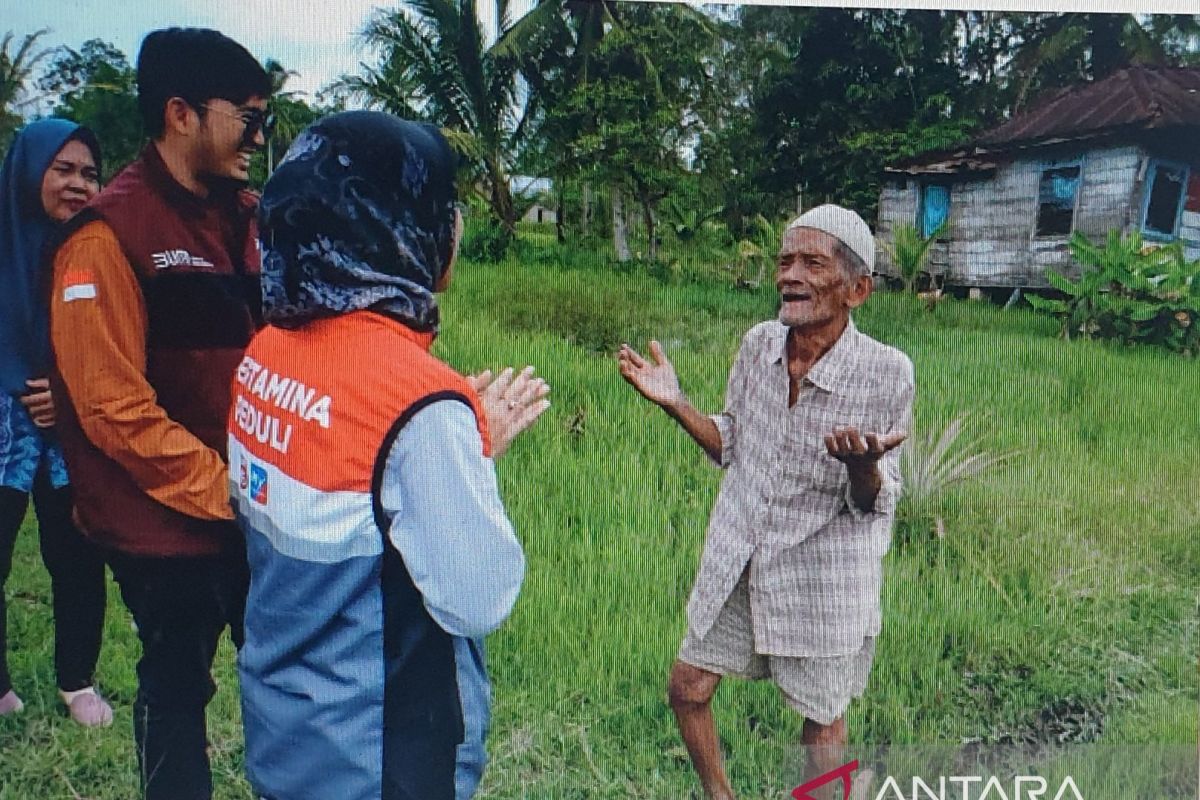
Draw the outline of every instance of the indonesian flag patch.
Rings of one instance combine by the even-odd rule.
[[[97,298],[97,291],[92,271],[84,269],[68,269],[63,276],[63,302],[70,302],[76,300],[93,299]]]

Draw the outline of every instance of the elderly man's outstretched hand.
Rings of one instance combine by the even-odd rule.
[[[823,437],[829,455],[843,462],[851,472],[871,469],[885,454],[899,445],[907,438],[907,432],[896,432],[882,436],[871,432],[862,436],[854,426],[835,428],[832,434]]]
[[[684,397],[673,366],[666,357],[660,344],[656,341],[651,341],[649,346],[652,362],[648,361],[627,344],[623,344],[617,354],[618,365],[621,376],[636,389],[642,396],[660,406],[668,407],[681,401]]]
[[[518,373],[511,368],[506,368],[496,377],[489,369],[477,375],[468,376],[467,380],[479,396],[483,407],[492,441],[492,456],[495,460],[505,453],[513,440],[521,433],[529,428],[551,405],[545,398],[551,389],[543,379],[533,377],[534,367],[528,366]]]

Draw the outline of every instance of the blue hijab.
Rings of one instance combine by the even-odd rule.
[[[280,327],[296,327],[310,320],[368,308],[388,315],[419,331],[437,331],[438,311],[433,290],[451,258],[455,221],[455,160],[448,144],[436,127],[403,120],[382,112],[352,111],[327,116],[301,133],[264,188],[259,207],[259,230],[263,253],[262,284],[265,319]]]
[[[55,156],[72,139],[79,139],[89,146],[99,167],[99,149],[94,136],[88,129],[64,119],[45,119],[28,124],[17,134],[0,168],[0,329],[0,391],[19,396],[27,391],[26,380],[45,375],[49,360],[48,308],[43,292],[42,273],[44,249],[57,224],[45,213],[41,197],[43,179]]]

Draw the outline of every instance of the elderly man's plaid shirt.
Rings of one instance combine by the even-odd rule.
[[[727,469],[710,521],[701,564],[688,606],[689,624],[699,637],[708,632],[748,561],[755,651],[770,655],[823,657],[853,653],[880,630],[881,560],[889,546],[895,506],[900,490],[899,447],[881,460],[882,486],[872,510],[863,513],[852,504],[845,466],[827,454],[823,438],[837,426],[854,425],[862,433],[909,431],[914,384],[912,364],[904,354],[859,332],[852,323],[803,379],[796,404],[789,408],[785,344],[788,329],[776,320],[755,325],[745,336],[728,380],[725,411],[712,417],[722,436],[721,466]]]

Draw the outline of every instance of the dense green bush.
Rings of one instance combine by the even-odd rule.
[[[514,234],[497,221],[486,215],[474,214],[466,220],[461,247],[462,256],[472,260],[490,263],[495,263],[504,259],[509,253],[515,241]]]
[[[538,281],[522,281],[483,301],[483,306],[490,309],[502,325],[513,330],[545,332],[558,336],[592,353],[613,354],[622,342],[640,341],[653,333],[637,297],[627,295],[608,282],[591,282],[581,278],[556,277]]]
[[[1102,248],[1077,232],[1070,241],[1071,252],[1083,270],[1078,282],[1051,271],[1047,276],[1051,285],[1065,295],[1064,299],[1029,296],[1030,304],[1061,319],[1063,338],[1077,336],[1112,340],[1122,343],[1143,343],[1161,346],[1171,351],[1193,356],[1200,352],[1200,331],[1195,324],[1200,312],[1200,261],[1187,261],[1178,242],[1161,247],[1145,246],[1139,232],[1123,236],[1113,229]]]
[[[786,225],[784,221],[772,222],[761,215],[756,215],[747,225],[747,237],[735,242],[735,286],[742,288],[753,288],[772,278],[775,260]]]

